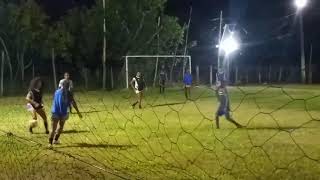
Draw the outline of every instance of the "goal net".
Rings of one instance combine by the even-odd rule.
[[[123,69],[125,80],[125,87],[129,89],[131,79],[135,76],[137,72],[141,72],[148,86],[157,86],[159,81],[159,74],[161,70],[164,71],[167,77],[167,82],[171,84],[171,85],[176,84],[182,82],[183,76],[186,70],[192,71],[191,60],[191,56],[179,55],[173,56],[175,55],[136,55],[134,56],[125,56],[124,71]]]

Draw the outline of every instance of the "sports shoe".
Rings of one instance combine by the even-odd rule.
[[[29,131],[32,135],[33,134],[33,130],[32,127],[29,127]]]
[[[54,139],[53,144],[57,145],[61,144],[59,140],[55,140]]]
[[[237,125],[237,129],[238,128],[240,129],[245,128],[245,126],[239,125]]]
[[[52,149],[53,147],[53,145],[52,144],[48,144],[48,149]]]

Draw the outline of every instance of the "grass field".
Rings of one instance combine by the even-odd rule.
[[[65,131],[61,138],[62,144],[51,150],[47,149],[47,136],[42,125],[35,129],[35,134],[30,135],[27,130],[27,126],[30,116],[24,108],[25,104],[23,96],[19,97],[9,97],[0,99],[0,166],[0,179],[179,179],[319,179],[320,169],[320,86],[292,86],[276,87],[251,86],[245,87],[230,88],[231,103],[233,111],[233,117],[247,128],[237,129],[222,118],[221,123],[221,129],[216,129],[213,120],[213,115],[217,106],[217,100],[212,90],[202,87],[192,89],[192,101],[185,101],[182,90],[178,89],[169,89],[165,96],[159,95],[157,89],[149,89],[146,94],[146,101],[143,110],[130,108],[130,104],[134,99],[132,93],[127,91],[101,92],[77,92],[76,97],[84,117],[81,121],[76,115],[72,115],[66,124]],[[45,99],[47,112],[49,117],[52,95],[47,95]]]

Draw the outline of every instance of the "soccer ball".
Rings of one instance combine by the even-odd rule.
[[[29,122],[29,126],[32,128],[34,128],[38,126],[38,121],[36,120],[30,120]]]

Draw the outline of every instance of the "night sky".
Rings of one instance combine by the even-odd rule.
[[[210,62],[214,58],[216,51],[214,47],[217,41],[218,21],[212,20],[219,17],[220,9],[224,12],[225,23],[234,23],[240,28],[246,29],[247,33],[242,32],[241,36],[244,46],[240,53],[244,55],[243,57],[247,59],[255,59],[265,55],[271,57],[277,57],[299,63],[299,42],[297,17],[294,15],[289,18],[283,18],[286,16],[297,12],[293,4],[293,0],[268,0],[266,1],[258,0],[168,0],[168,1],[165,13],[170,15],[177,16],[180,20],[181,25],[187,23],[191,5],[193,9],[189,38],[190,36],[190,41],[198,41],[198,46],[194,48],[190,52],[196,60]],[[312,43],[314,47],[314,63],[320,56],[320,44],[318,40],[320,37],[320,3],[315,0],[311,0],[308,7],[304,10],[306,45],[306,58],[309,54],[310,44]],[[76,0],[72,1],[60,0],[43,0],[43,5],[52,18],[56,19],[67,12],[67,10],[75,6],[92,4],[92,0]]]

